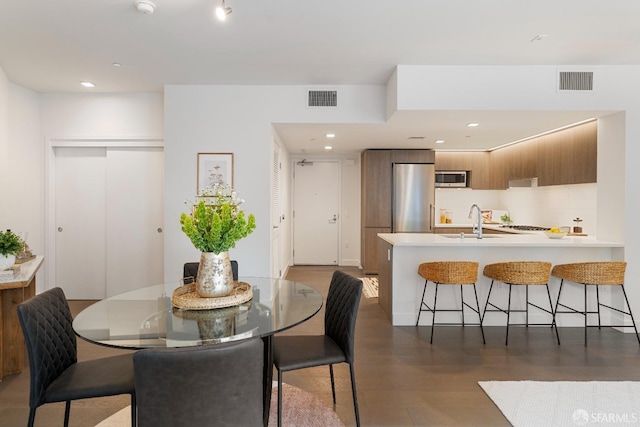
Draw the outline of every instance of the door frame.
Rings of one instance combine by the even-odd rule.
[[[55,147],[75,147],[84,148],[88,147],[125,148],[164,148],[164,138],[156,135],[138,136],[125,136],[85,135],[87,136],[61,136],[51,137],[45,136],[44,173],[44,256],[48,262],[44,262],[45,290],[49,289],[55,282],[56,273],[55,238],[55,226],[56,184],[55,180],[56,164]]]
[[[339,214],[337,232],[337,260],[336,267],[341,265],[342,255],[342,228],[343,224],[342,211],[342,168],[344,159],[340,158],[319,157],[309,156],[304,158],[312,162],[316,162],[337,163],[339,170],[339,187],[337,196],[338,200],[338,216]],[[295,175],[296,164],[304,159],[297,157],[290,159],[292,189],[291,192],[291,218],[293,219],[293,213],[296,207],[295,192],[296,182]],[[294,254],[295,248],[294,244],[295,240],[295,220],[292,220],[291,223],[291,255],[292,264],[295,265],[295,259]]]

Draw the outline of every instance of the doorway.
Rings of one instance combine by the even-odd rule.
[[[339,257],[339,234],[341,186],[341,170],[339,161],[303,161],[296,162],[294,166],[293,187],[294,208],[293,215],[293,257],[294,265],[337,265]]]

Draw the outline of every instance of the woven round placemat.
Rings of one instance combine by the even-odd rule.
[[[236,306],[253,299],[252,287],[248,283],[242,282],[235,282],[234,288],[231,294],[227,296],[207,298],[200,297],[197,293],[195,283],[182,286],[174,290],[172,296],[172,305],[177,308],[189,310],[204,310]]]

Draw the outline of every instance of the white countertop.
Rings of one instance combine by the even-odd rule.
[[[566,236],[561,239],[550,239],[542,232],[529,232],[517,234],[487,234],[481,239],[477,239],[474,234],[465,233],[465,237],[461,239],[458,233],[455,238],[447,237],[447,234],[420,233],[381,233],[377,235],[387,242],[395,246],[476,246],[499,247],[520,247],[524,246],[533,247],[604,247],[608,248],[619,247],[624,247],[624,243],[602,240],[589,236]]]

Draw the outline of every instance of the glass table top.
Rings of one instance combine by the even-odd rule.
[[[249,277],[240,277],[239,281],[252,285],[253,299],[238,306],[206,310],[183,310],[172,307],[171,297],[174,290],[182,285],[182,281],[146,287],[104,299],[86,308],[77,315],[73,322],[73,327],[78,336],[88,341],[112,347],[133,349],[194,346],[243,339],[251,337],[265,337],[292,327],[312,318],[321,308],[323,303],[322,295],[312,287],[298,282],[281,279]]]

